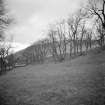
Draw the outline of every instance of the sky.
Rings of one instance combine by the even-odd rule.
[[[82,4],[83,1],[85,2],[85,0],[12,0],[8,0],[8,6],[10,10],[10,11],[14,17],[16,22],[11,28],[9,31],[10,34],[13,35],[13,39],[15,43],[17,43],[25,45],[25,46],[30,44],[40,39],[45,37],[47,35],[47,31],[50,23],[51,24],[52,24],[58,20],[65,18],[70,14],[74,13]]]

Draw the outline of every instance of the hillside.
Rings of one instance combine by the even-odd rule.
[[[52,63],[39,65],[30,65],[26,67],[17,68],[14,70],[7,73],[7,74],[0,77],[0,105],[105,105],[105,89],[104,85],[105,81],[104,76],[105,78],[105,49],[104,47],[102,48],[98,48],[90,50],[88,54],[85,56],[81,56],[71,61],[66,61],[62,63],[58,63],[56,64]]]

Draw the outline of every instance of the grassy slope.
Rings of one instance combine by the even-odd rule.
[[[89,54],[86,56],[82,56],[78,58],[71,61],[67,61],[63,63],[57,64],[48,64],[38,65],[36,66],[32,65],[25,67],[16,69],[7,73],[7,74],[0,77],[0,100],[1,104],[0,105],[104,105],[105,103],[103,103],[105,98],[104,94],[104,81],[105,55],[105,51],[101,51],[98,49],[94,50],[91,50]]]

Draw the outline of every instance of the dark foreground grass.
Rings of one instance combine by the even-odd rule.
[[[18,68],[3,75],[0,78],[0,105],[105,105],[105,78],[105,51],[97,49],[93,50],[92,49],[88,55],[79,57],[71,61],[67,61],[59,64],[51,64],[35,65],[37,66],[32,65],[25,67]]]

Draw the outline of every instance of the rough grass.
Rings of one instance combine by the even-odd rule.
[[[67,61],[59,64],[60,63],[54,64],[53,63],[38,65],[30,65],[26,67],[21,67],[9,72],[6,74],[1,76],[0,79],[0,105],[105,105],[105,89],[104,85],[105,81],[104,82],[105,72],[105,51],[98,49],[94,49],[96,50],[91,50],[89,54],[85,56],[81,56],[71,61]]]

